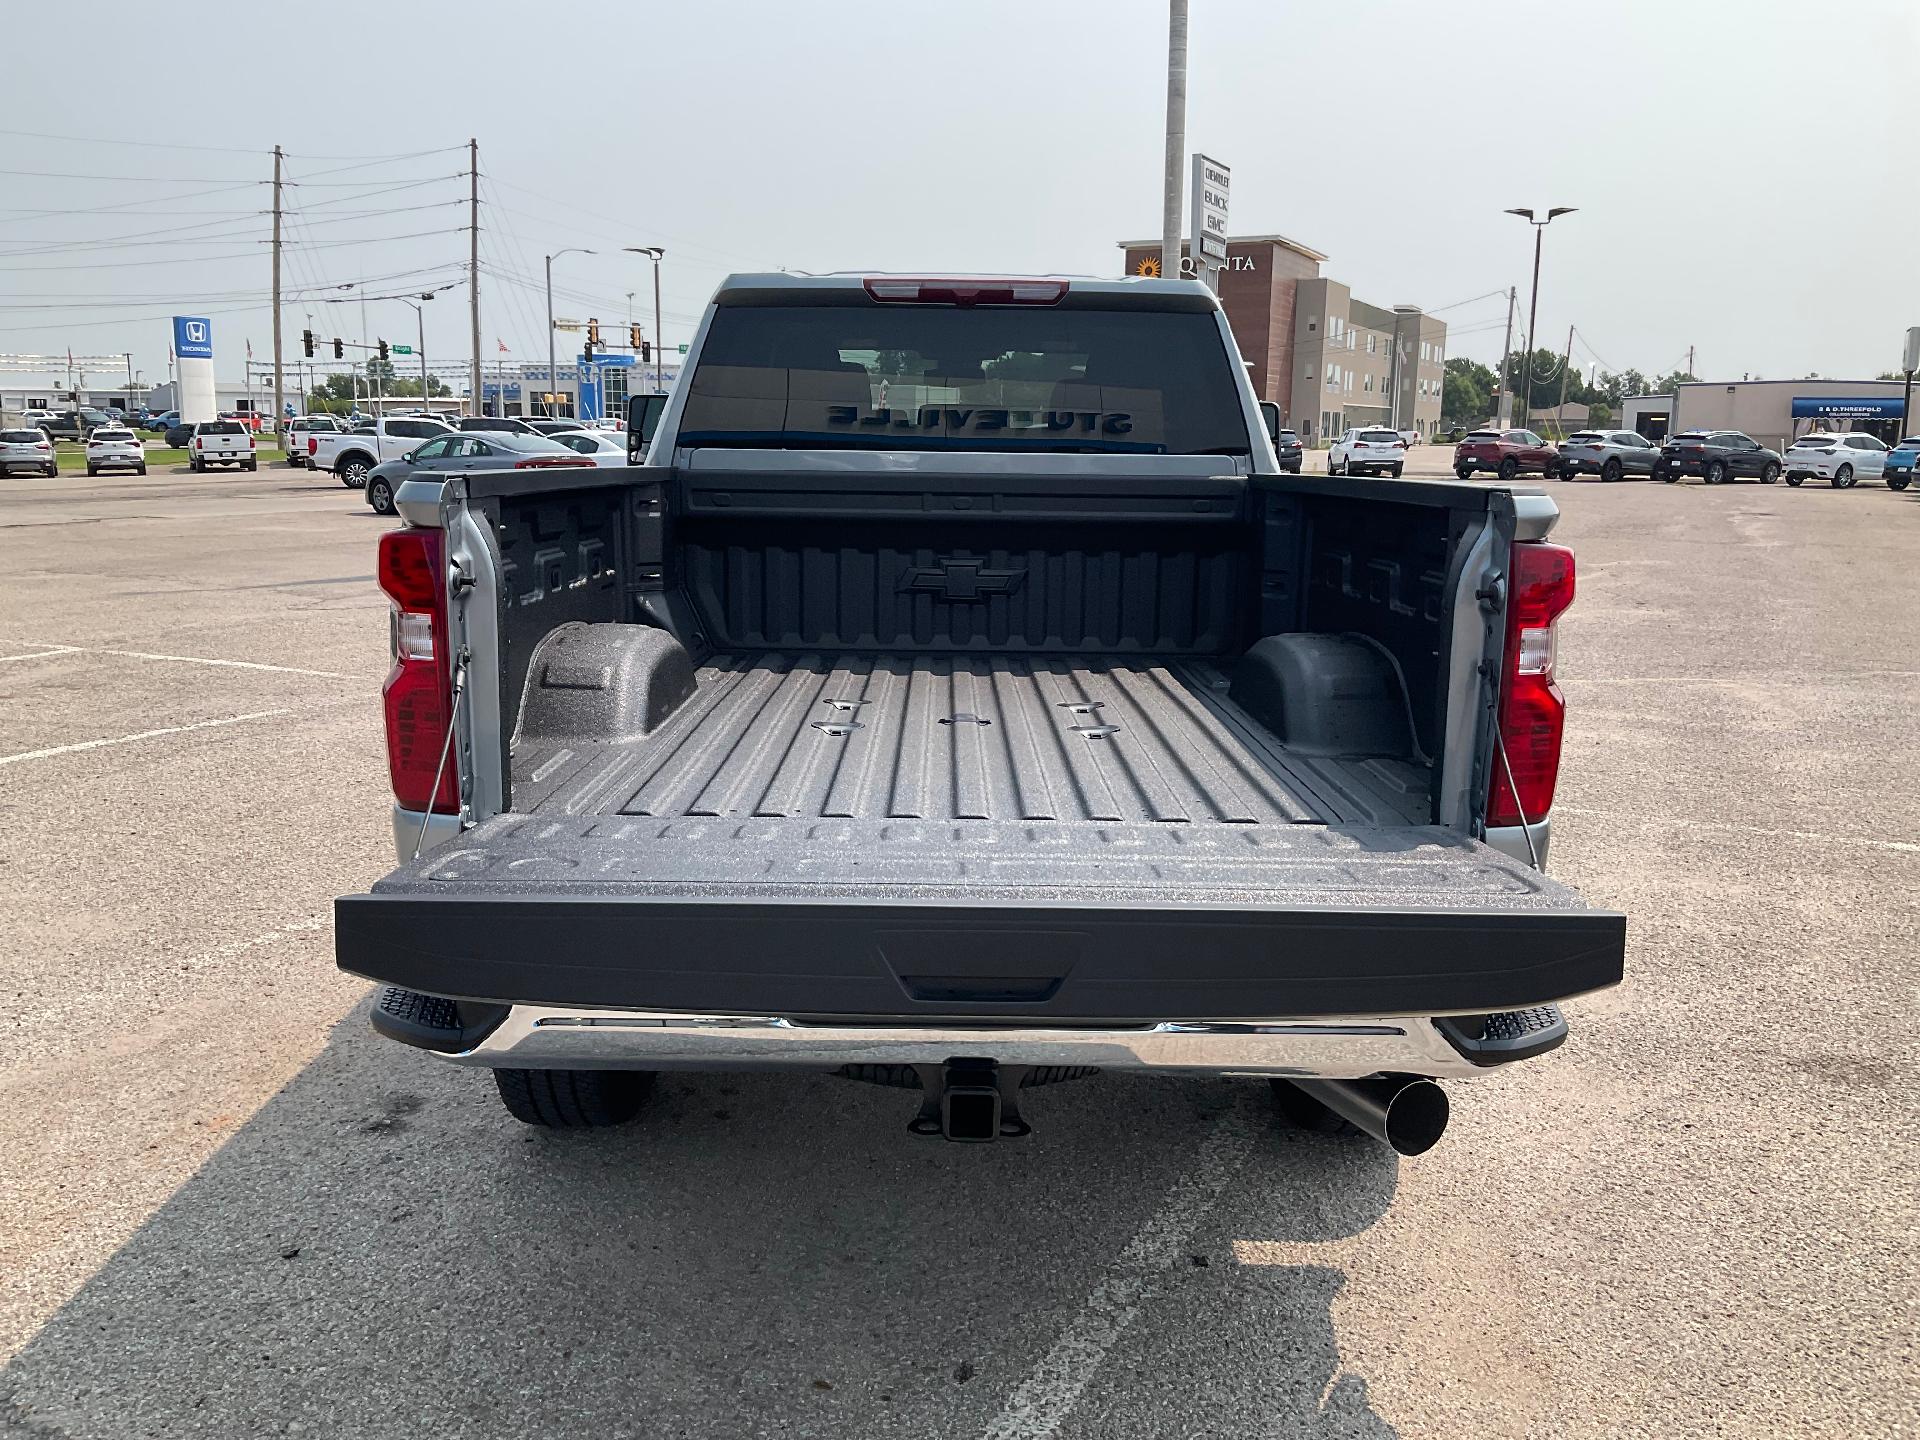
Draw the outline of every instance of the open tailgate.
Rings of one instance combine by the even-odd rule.
[[[429,994],[508,1003],[792,1016],[988,1015],[1062,1022],[1472,1013],[1523,1008],[1614,984],[1622,978],[1626,920],[1485,845],[1439,827],[1264,826],[1238,833],[1141,824],[1018,825],[738,817],[506,816],[495,817],[336,906],[336,959],[350,973]]]

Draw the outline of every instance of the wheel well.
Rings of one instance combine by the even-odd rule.
[[[357,459],[366,463],[370,468],[377,463],[371,455],[364,451],[357,449],[351,449],[342,452],[337,456],[334,463],[336,469],[343,467],[350,461]]]

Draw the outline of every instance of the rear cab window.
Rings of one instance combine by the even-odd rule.
[[[678,435],[681,445],[733,447],[1251,455],[1250,439],[1232,363],[1213,312],[1099,306],[1100,296],[1046,306],[888,303],[855,291],[811,295],[804,304],[721,304],[715,311],[688,389]]]
[[[197,428],[197,433],[201,435],[241,435],[246,433],[244,426],[236,421],[202,422]]]
[[[1402,437],[1396,432],[1387,430],[1365,430],[1358,432],[1357,438],[1362,441],[1373,443],[1400,443]]]

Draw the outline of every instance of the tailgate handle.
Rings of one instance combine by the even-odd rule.
[[[1052,999],[1061,986],[1063,976],[955,976],[902,974],[898,979],[910,998],[920,1001],[958,1003],[1036,1003]]]

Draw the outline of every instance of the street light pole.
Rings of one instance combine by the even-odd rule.
[[[662,247],[649,246],[645,247],[623,247],[629,253],[638,253],[650,257],[653,263],[655,326],[655,383],[656,393],[664,392],[663,370],[664,352],[660,282],[660,262],[665,253]]]
[[[420,370],[422,410],[431,412],[428,368],[424,344],[424,306],[404,296],[392,296],[415,309],[417,322],[417,354]],[[438,292],[422,292],[419,297],[420,302],[431,301]]]
[[[1535,229],[1536,241],[1526,346],[1523,361],[1523,382],[1520,387],[1521,417],[1519,423],[1523,429],[1530,415],[1531,369],[1534,350],[1543,234],[1545,228],[1554,218],[1567,213],[1573,213],[1576,207],[1554,207],[1548,210],[1544,219],[1536,219],[1534,210],[1527,208],[1508,209],[1505,213],[1514,214],[1526,219]]]
[[[1161,275],[1166,278],[1181,277],[1181,209],[1185,143],[1186,94],[1188,59],[1188,0],[1169,0],[1169,27],[1161,256]],[[1191,240],[1194,266],[1199,269],[1199,236]]]
[[[549,358],[547,416],[552,417],[553,398],[557,384],[557,365],[555,352],[552,277],[552,265],[554,258],[570,253],[594,254],[598,252],[580,247],[569,247],[545,256],[545,281],[549,348]]]

